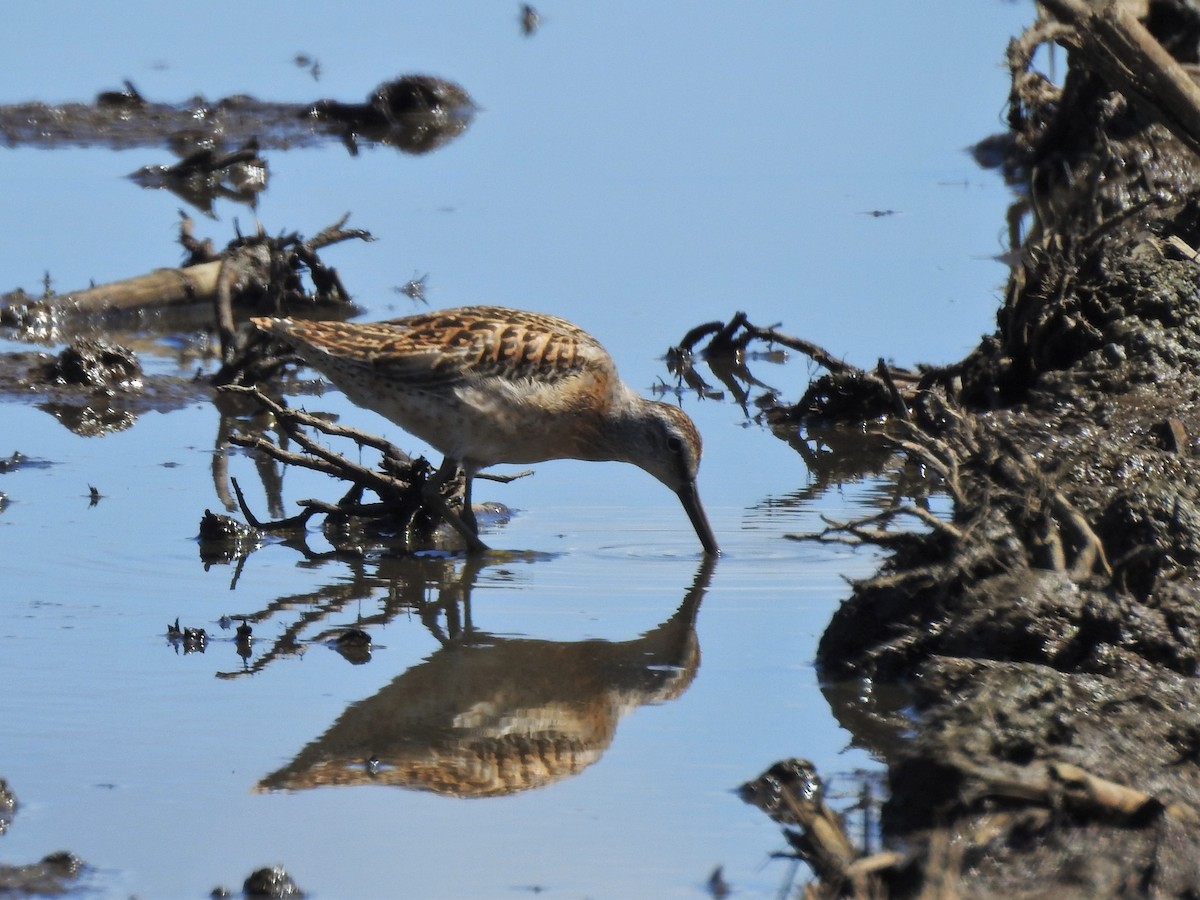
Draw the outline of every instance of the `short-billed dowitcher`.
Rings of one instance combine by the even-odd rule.
[[[696,482],[702,440],[690,418],[676,407],[642,398],[621,380],[611,357],[594,337],[566,320],[548,315],[497,307],[473,306],[373,323],[346,323],[270,318],[253,318],[253,324],[293,347],[299,357],[325,375],[355,403],[378,412],[444,454],[445,460],[431,483],[436,491],[462,467],[466,476],[463,531],[472,547],[481,550],[470,505],[472,479],[479,470],[498,463],[528,464],[554,459],[630,462],[647,471],[677,494],[707,554],[720,552],[697,493]]]

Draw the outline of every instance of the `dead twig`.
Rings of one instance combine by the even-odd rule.
[[[1098,8],[1081,0],[1044,0],[1043,5],[1061,22],[1075,27],[1055,34],[1055,40],[1086,58],[1088,64],[1112,86],[1130,99],[1150,109],[1170,131],[1194,152],[1200,155],[1200,88],[1181,65],[1122,3],[1108,3]]]
[[[257,519],[246,502],[244,495],[236,478],[231,478],[231,483],[236,496],[239,507],[249,525],[256,529],[273,532],[302,530],[306,528],[308,520],[312,517],[313,512],[308,510],[293,517],[275,522],[263,522]]]
[[[473,552],[483,552],[487,548],[451,507],[448,498],[461,491],[461,482],[451,479],[447,484],[427,478],[432,468],[422,459],[414,460],[387,442],[358,430],[337,425],[302,411],[294,410],[268,397],[257,387],[225,386],[222,390],[248,395],[274,415],[280,431],[299,446],[301,452],[290,451],[259,435],[231,434],[228,439],[232,444],[260,451],[281,464],[306,468],[352,483],[351,491],[336,505],[317,500],[302,501],[308,516],[319,513],[364,519],[394,519],[405,532],[423,509],[431,525],[442,520],[455,529]],[[384,457],[382,470],[372,469],[352,461],[323,445],[311,435],[313,431],[328,436],[342,436],[380,451]],[[300,516],[267,526],[276,529],[287,528],[307,519]],[[362,503],[361,493],[369,489],[379,497],[380,503]],[[525,476],[528,472],[491,477],[497,481],[509,481]]]
[[[1076,552],[1076,560],[1070,571],[1071,578],[1079,580],[1092,574],[1097,567],[1107,577],[1112,579],[1113,571],[1107,559],[1102,542],[1084,515],[1059,491],[1055,490],[1050,495],[1055,510],[1071,525],[1081,545]]]
[[[310,251],[315,251],[346,240],[361,240],[367,242],[376,240],[370,232],[362,229],[348,229],[344,227],[350,217],[351,213],[347,211],[341,218],[331,225],[323,229],[311,239],[302,243],[303,247]]]
[[[347,480],[372,490],[384,497],[394,496],[408,489],[409,483],[351,461],[313,440],[306,429],[311,428],[326,433],[336,433],[339,427],[302,411],[292,410],[272,400],[256,387],[230,387],[221,388],[231,392],[248,394],[274,414],[281,429],[309,455],[298,454],[281,448],[261,437],[245,437],[237,434],[230,437],[232,443],[264,451],[280,462],[314,469],[329,475]],[[395,459],[402,455],[398,453],[391,458]]]
[[[876,364],[876,376],[883,382],[893,402],[895,414],[903,421],[912,422],[911,415],[893,379],[890,369],[881,357]]]

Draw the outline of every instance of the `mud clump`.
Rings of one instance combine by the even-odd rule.
[[[69,852],[57,852],[48,855],[38,862],[24,865],[0,865],[0,893],[19,895],[60,895],[72,890],[86,867],[82,860]]]
[[[246,878],[243,887],[243,892],[246,897],[255,898],[274,898],[278,900],[282,898],[301,898],[305,896],[303,892],[282,866],[273,866],[257,870]]]
[[[67,346],[44,370],[43,376],[49,384],[81,386],[102,390],[125,391],[137,390],[143,383],[142,367],[135,354],[127,348],[102,340],[80,339]]]

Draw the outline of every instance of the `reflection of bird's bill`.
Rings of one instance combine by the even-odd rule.
[[[689,482],[679,489],[677,494],[693,526],[706,554],[715,555],[720,553],[720,549],[699,498],[695,483]]]

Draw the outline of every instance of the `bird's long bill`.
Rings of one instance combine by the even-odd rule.
[[[699,498],[695,483],[691,482],[686,484],[678,490],[677,494],[699,538],[705,553],[712,555],[718,555],[720,550],[717,542]]]

